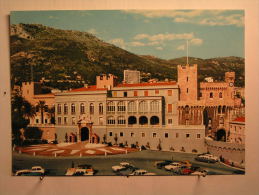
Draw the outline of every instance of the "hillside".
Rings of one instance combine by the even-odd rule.
[[[123,78],[123,69],[134,69],[142,71],[142,80],[145,81],[151,78],[156,78],[160,80],[168,79],[177,80],[176,64],[185,64],[185,58],[180,58],[169,60],[165,60],[150,56],[141,56],[134,54],[101,40],[89,33],[76,31],[56,29],[36,24],[20,24],[11,26],[10,44],[11,62],[11,78],[12,84],[16,84],[20,85],[22,81],[30,81],[32,77],[34,81],[38,81],[43,78],[47,81],[46,85],[62,89],[78,87],[82,85],[82,81],[91,84],[95,84],[95,76],[104,73],[111,73],[118,76],[121,81]],[[242,78],[237,84],[241,86],[244,84],[244,59],[235,57],[228,57],[226,58],[205,59],[190,58],[190,63],[198,62],[200,70],[200,79],[207,75],[215,77],[218,81],[222,79],[225,71],[233,70],[237,72],[238,77]]]

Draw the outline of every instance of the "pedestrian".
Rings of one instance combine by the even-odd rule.
[[[172,156],[172,162],[173,160],[173,154]]]

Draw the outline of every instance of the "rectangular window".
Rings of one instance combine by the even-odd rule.
[[[168,133],[165,133],[165,138],[168,138]]]
[[[176,133],[176,138],[179,138],[179,133]]]
[[[190,134],[188,134],[190,133],[186,134],[186,138],[190,138]]]
[[[109,132],[109,136],[112,136],[114,134],[111,132]]]
[[[148,96],[148,91],[144,91],[144,96]]]
[[[113,93],[113,97],[117,97],[117,91],[114,91]]]
[[[188,87],[186,91],[188,94]]]
[[[127,92],[124,92],[124,97],[127,97]]]
[[[172,90],[168,90],[168,96],[172,96]]]
[[[58,124],[61,124],[61,117],[58,117]]]
[[[172,104],[168,104],[168,113],[172,113]]]
[[[155,94],[158,95],[159,94],[159,90],[155,90]]]
[[[130,134],[131,137],[134,137],[134,133],[132,131]]]
[[[64,124],[67,124],[67,117],[64,117]]]
[[[145,137],[145,133],[143,131],[141,134],[141,137]]]
[[[200,139],[201,138],[201,134],[197,134],[197,138]]]
[[[39,122],[39,119],[36,119],[36,124],[40,123]]]
[[[102,125],[103,125],[103,117],[99,117],[99,124]]]
[[[138,96],[138,91],[134,91],[134,96]]]
[[[168,124],[172,124],[172,119],[168,119]]]
[[[123,137],[123,132],[120,132],[120,137]]]
[[[156,133],[152,133],[152,137],[154,138],[158,136],[157,135]]]
[[[76,123],[76,118],[74,117],[72,117],[72,125],[75,125]]]

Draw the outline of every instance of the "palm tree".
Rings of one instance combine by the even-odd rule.
[[[48,112],[50,115],[51,120],[51,124],[55,124],[55,106],[51,107],[48,111]]]
[[[41,117],[41,124],[44,124],[44,110],[45,112],[48,108],[48,107],[45,103],[45,101],[39,101],[37,105],[36,104],[36,108],[40,111]]]

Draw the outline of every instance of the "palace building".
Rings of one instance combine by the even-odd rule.
[[[140,71],[124,70],[124,76],[123,83],[117,83],[117,77],[111,74],[96,76],[96,85],[90,86],[86,85],[81,88],[59,93],[44,95],[34,95],[34,87],[32,83],[23,83],[23,96],[35,105],[41,99],[45,101],[47,105],[55,105],[55,131],[58,142],[73,142],[88,141],[92,143],[104,142],[114,144],[122,144],[128,146],[136,145],[156,150],[191,152],[196,153],[206,152],[205,136],[210,137],[217,141],[228,141],[230,133],[234,121],[240,114],[244,116],[244,113],[240,111],[244,109],[239,94],[234,86],[235,76],[235,72],[225,72],[225,82],[214,82],[212,78],[207,80],[207,82],[198,82],[198,69],[197,65],[178,65],[178,80],[163,82],[152,80],[152,82],[140,83]],[[37,125],[40,120],[38,115],[31,121],[31,125]],[[49,119],[46,114],[45,120],[47,124]],[[230,140],[236,140],[234,137]]]

